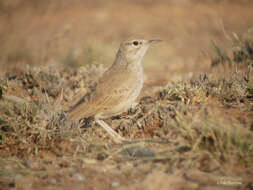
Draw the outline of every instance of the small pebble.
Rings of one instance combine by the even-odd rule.
[[[119,182],[115,181],[116,182],[112,182],[112,187],[117,187],[121,184]]]
[[[138,158],[145,157],[153,157],[157,154],[154,151],[147,147],[143,146],[131,146],[133,147],[128,147],[122,150],[120,153],[121,154],[127,157],[140,157]]]
[[[85,181],[85,177],[81,174],[79,173],[77,173],[73,175],[74,178],[81,182]]]

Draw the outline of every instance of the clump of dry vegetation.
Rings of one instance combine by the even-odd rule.
[[[200,187],[217,185],[217,180],[225,176],[235,177],[234,181],[241,182],[240,189],[252,189],[253,148],[253,82],[252,78],[253,48],[252,38],[238,40],[232,48],[233,52],[232,57],[213,42],[216,56],[211,65],[214,69],[225,67],[228,62],[230,66],[222,70],[225,75],[217,78],[214,72],[204,74],[190,80],[166,85],[154,96],[143,97],[136,108],[132,108],[126,113],[107,120],[112,126],[116,126],[116,131],[129,138],[149,139],[138,143],[117,145],[113,143],[107,135],[91,121],[86,121],[80,124],[71,122],[63,111],[73,95],[79,89],[86,91],[94,73],[102,73],[103,68],[95,67],[91,72],[86,67],[82,70],[61,69],[54,67],[15,69],[3,74],[0,81],[0,175],[0,184],[9,188],[15,184],[17,175],[31,175],[50,184],[52,179],[58,180],[57,175],[72,177],[79,170],[77,165],[81,164],[83,168],[92,165],[88,160],[92,163],[100,161],[106,164],[108,162],[121,168],[121,175],[128,176],[129,169],[124,168],[125,163],[139,167],[148,163],[154,166],[144,170],[137,170],[137,174],[151,173],[159,169],[171,175],[176,171],[181,171],[183,180],[190,181]],[[44,172],[52,169],[57,169],[52,173]],[[199,172],[190,173],[195,170]]]

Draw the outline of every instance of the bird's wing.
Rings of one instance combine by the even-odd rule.
[[[104,110],[105,109],[110,109],[111,106],[116,105],[123,101],[125,96],[126,98],[129,91],[128,87],[124,85],[126,80],[129,80],[130,75],[126,72],[123,72],[119,71],[109,70],[103,74],[94,90],[82,98],[71,108],[69,112],[71,118],[76,119],[84,117],[89,117],[98,114]]]

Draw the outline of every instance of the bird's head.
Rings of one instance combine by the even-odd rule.
[[[162,41],[160,40],[153,40],[135,39],[130,39],[132,40],[127,40],[121,43],[120,48],[119,50],[122,56],[126,59],[128,63],[139,63],[142,59],[147,51],[151,44]]]

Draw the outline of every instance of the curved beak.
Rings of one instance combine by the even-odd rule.
[[[160,42],[163,40],[155,39],[157,40],[149,40],[148,43],[150,44]]]

